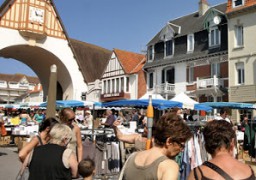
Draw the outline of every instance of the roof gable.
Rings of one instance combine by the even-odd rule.
[[[180,26],[177,26],[173,24],[169,23],[161,29],[160,32],[159,31],[155,37],[154,35],[154,37],[148,44],[148,45],[157,43],[158,42],[161,40],[169,40],[173,38],[176,33],[177,35],[180,31]]]
[[[27,76],[23,74],[0,74],[0,79],[1,81],[12,82],[17,82],[17,83],[23,80],[25,80],[29,83],[34,84],[38,84],[40,83],[40,79],[39,81],[38,77]]]
[[[205,29],[207,29],[211,26],[215,26],[219,24],[220,24],[222,19],[225,18],[225,13],[218,10],[214,8],[210,8],[205,15],[205,17],[203,23]],[[216,19],[219,18],[220,22],[215,22],[215,17]]]
[[[143,63],[145,60],[145,55],[132,52],[122,50],[118,49],[114,49],[113,51],[115,54],[122,67],[125,72],[125,73],[129,74],[138,72],[138,67],[140,67],[139,65]]]
[[[97,79],[101,78],[107,65],[111,55],[111,51],[107,49],[91,44],[80,41],[74,39],[70,39],[70,42],[77,57],[77,61],[80,69],[86,82],[89,83],[89,82],[93,82]]]
[[[65,28],[62,22],[58,12],[53,1],[32,0],[28,1],[7,0],[0,6],[0,26],[18,30],[23,34],[21,35],[28,36],[28,32],[32,32],[36,34],[43,34],[49,36],[65,39],[69,38],[68,37]],[[40,19],[32,14],[39,14],[38,16],[43,17]],[[37,38],[40,36],[33,35]]]

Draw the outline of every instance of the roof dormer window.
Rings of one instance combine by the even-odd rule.
[[[233,9],[235,7],[238,7],[244,5],[244,0],[232,0]]]

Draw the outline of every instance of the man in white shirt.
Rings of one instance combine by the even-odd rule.
[[[220,110],[220,115],[219,116],[215,116],[215,118],[213,119],[218,120],[225,120],[230,123],[232,124],[231,120],[228,118],[228,110],[223,108],[223,109]]]

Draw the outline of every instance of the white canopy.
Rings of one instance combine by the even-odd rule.
[[[164,100],[164,98],[159,94],[148,93],[144,94],[141,98],[138,99],[149,99],[149,95],[153,96],[152,97],[152,99],[159,99]]]
[[[183,103],[183,108],[192,109],[194,109],[194,105],[199,103],[188,96],[183,92],[177,95],[171,99],[169,100],[173,101],[177,101]]]

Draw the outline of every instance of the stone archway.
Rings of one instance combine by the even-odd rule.
[[[6,58],[10,58],[15,59],[25,64],[31,68],[36,74],[40,80],[43,87],[44,95],[48,94],[49,79],[50,73],[50,67],[52,64],[56,64],[58,69],[57,72],[57,99],[73,99],[72,95],[72,91],[71,89],[73,89],[72,83],[73,85],[72,80],[69,72],[65,65],[60,59],[50,52],[46,51],[46,50],[39,47],[35,47],[26,45],[17,45],[8,47],[5,48],[0,50],[0,56]],[[46,97],[43,98],[46,99]]]
[[[7,58],[12,58],[24,63],[32,69],[37,75],[42,83],[44,94],[47,95],[48,87],[49,84],[50,66],[55,63],[57,67],[57,81],[59,84],[59,92],[63,91],[62,99],[67,100],[73,99],[80,100],[82,92],[84,92],[88,89],[83,76],[76,59],[76,55],[73,49],[69,39],[53,1],[30,0],[26,1],[14,0],[6,0],[0,8],[0,56]]]

